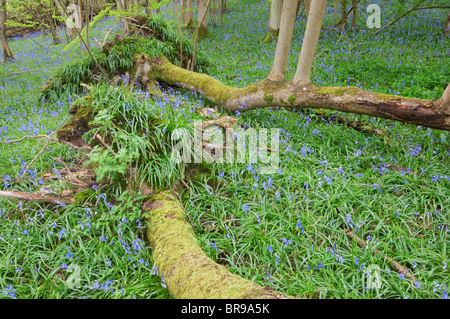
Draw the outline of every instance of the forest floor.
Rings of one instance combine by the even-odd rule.
[[[360,121],[383,131],[383,135],[361,132],[331,119],[334,113],[317,114],[311,111],[269,108],[227,115],[235,116],[240,123],[257,129],[277,127],[281,133],[278,172],[270,175],[262,174],[254,164],[210,164],[205,172],[188,181],[188,188],[179,194],[201,246],[211,258],[242,277],[292,296],[315,298],[447,298],[449,283],[450,168],[450,133],[366,116],[338,113],[348,121]],[[109,192],[107,185],[98,185],[88,200],[92,205],[48,205],[0,196],[0,298],[172,298],[152,260],[150,246],[143,238],[140,201],[126,192],[121,195]],[[450,38],[444,38],[442,32],[446,14],[443,10],[418,11],[376,36],[366,25],[367,13],[361,9],[356,31],[329,30],[338,21],[338,8],[328,7],[312,76],[315,85],[351,85],[379,92],[426,99],[439,98],[450,78]],[[1,143],[32,135],[52,134],[69,119],[68,110],[75,97],[65,97],[54,103],[38,101],[40,89],[59,67],[81,58],[80,47],[63,52],[66,43],[53,46],[50,35],[35,34],[30,38],[14,37],[10,42],[16,61],[0,65],[0,190],[38,192],[43,186],[64,187],[62,181],[48,176],[61,174],[66,167],[54,159],[77,159],[77,151],[59,143],[50,142],[43,153],[33,161],[44,144],[38,138],[29,138],[13,143]],[[268,28],[268,2],[255,0],[240,4],[231,0],[222,25],[210,26],[210,36],[198,46],[215,63],[209,74],[226,84],[241,87],[264,79],[270,71],[276,44],[263,44]],[[302,15],[297,18],[287,76],[294,75],[306,22]],[[172,91],[174,100],[194,106],[211,105],[202,97],[191,93]],[[91,32],[100,42],[109,28],[116,26],[115,32],[121,32],[116,18],[107,18]],[[412,282],[392,269],[388,256],[412,272],[417,281]],[[382,25],[392,20],[397,14],[395,3],[382,8]],[[349,238],[343,228],[349,229],[367,243],[363,249]],[[369,273],[381,280],[370,289]],[[115,206],[116,201],[128,204]]]

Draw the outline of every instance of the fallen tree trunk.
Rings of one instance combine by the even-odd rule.
[[[150,58],[142,54],[136,60],[131,76],[134,81],[146,84],[150,82],[158,81],[200,93],[215,104],[233,112],[249,110],[264,107],[317,108],[321,108],[385,118],[442,130],[450,130],[450,103],[446,93],[438,100],[424,100],[399,96],[366,91],[357,87],[315,87],[311,85],[301,85],[283,80],[279,81],[271,81],[267,79],[243,88],[236,88],[230,87],[207,75],[193,72],[175,66],[164,57]]]
[[[157,266],[159,274],[163,277],[167,287],[174,298],[187,299],[285,299],[290,297],[267,288],[262,287],[251,281],[242,278],[229,272],[225,267],[216,263],[207,256],[199,246],[190,224],[185,220],[183,208],[179,202],[171,197],[170,193],[160,192],[150,196],[150,198],[143,203],[142,210],[149,215],[148,220],[149,224],[146,235],[149,242],[153,249],[153,258]]]

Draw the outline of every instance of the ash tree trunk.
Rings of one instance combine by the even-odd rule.
[[[120,20],[122,24],[124,27],[125,32],[130,32],[131,28],[128,20],[124,18],[120,18]],[[125,8],[126,2],[124,3],[123,4],[122,0],[116,0],[117,9],[120,11],[126,11],[126,6]]]
[[[304,4],[306,17],[308,17],[311,5],[311,0],[304,0]]]
[[[279,37],[272,69],[266,79],[243,88],[235,88],[227,86],[210,76],[189,71],[175,66],[164,57],[149,58],[143,55],[136,60],[136,66],[131,74],[135,82],[145,82],[149,79],[166,83],[170,85],[183,88],[200,93],[212,102],[230,111],[242,111],[264,107],[315,108],[320,108],[366,115],[389,119],[442,130],[450,131],[450,86],[446,89],[441,98],[437,100],[425,100],[366,91],[357,87],[317,87],[311,84],[310,74],[320,33],[321,26],[327,1],[323,0],[312,1],[296,73],[291,81],[285,80],[285,72],[292,38],[297,0],[285,0],[282,14]]]
[[[7,62],[9,60],[14,60],[14,57],[7,41],[6,32],[6,25],[5,25],[7,17],[6,12],[7,14],[6,7],[6,0],[1,0],[0,7],[0,43],[2,51],[3,59],[4,62]]]
[[[285,0],[283,6],[282,14],[281,21],[282,19],[280,33],[276,49],[273,65],[270,73],[267,78],[270,80],[275,82],[286,81],[285,76],[289,54],[290,49],[291,45],[296,14],[295,8],[297,7],[298,0]]]
[[[193,27],[193,5],[192,0],[181,0],[181,16],[182,22],[185,28],[189,30]]]
[[[207,37],[208,35],[208,8],[210,4],[209,0],[198,0],[198,5],[197,26],[197,32],[199,39],[203,39]]]
[[[278,38],[281,19],[282,10],[283,4],[283,0],[272,0],[271,2],[270,9],[269,26],[269,30],[267,35],[263,42],[268,43],[269,43]]]

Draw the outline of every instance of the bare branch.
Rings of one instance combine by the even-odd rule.
[[[61,197],[56,197],[50,196],[40,193],[33,193],[14,191],[0,191],[0,196],[20,199],[33,202],[44,202],[48,203],[68,205],[74,203],[74,199],[67,196],[72,192],[66,190],[61,193]]]

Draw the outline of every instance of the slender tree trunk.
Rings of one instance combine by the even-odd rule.
[[[342,26],[346,26],[347,22],[347,0],[341,0],[341,9],[342,15],[341,24]]]
[[[216,25],[216,16],[215,16],[217,11],[216,10],[215,2],[214,0],[210,0],[214,2],[210,5],[210,9],[209,10],[211,23],[214,25]]]
[[[187,9],[187,0],[181,0],[180,11],[181,9],[181,18],[183,25],[187,26],[188,24],[189,19]]]
[[[286,81],[285,76],[290,49],[292,40],[293,32],[295,21],[297,4],[299,0],[284,0],[281,19],[280,32],[276,49],[275,56],[271,72],[266,79],[277,82],[282,81]]]
[[[54,5],[56,6],[62,17],[66,17],[67,16],[65,12],[65,9],[63,8],[61,2],[57,0],[53,0]]]
[[[323,19],[326,6],[327,0],[316,0],[312,2],[303,41],[296,73],[293,79],[293,82],[301,86],[308,86],[311,84],[310,75],[315,55],[317,45],[320,34]]]
[[[269,30],[267,35],[265,39],[264,40],[265,43],[270,43],[278,38],[279,30],[281,21],[281,17],[283,4],[283,0],[272,0],[271,3],[270,9],[269,26]]]
[[[356,28],[357,16],[357,10],[358,0],[352,0],[352,21],[351,28],[354,29]]]
[[[130,32],[130,26],[128,20],[123,18],[120,18],[120,20],[122,24],[124,27],[125,32]],[[117,8],[120,11],[126,11],[125,7],[122,1],[123,0],[116,0]]]
[[[176,0],[173,0],[173,9],[176,16],[178,28],[180,39],[180,60],[180,67],[183,67],[183,39],[182,34],[180,21],[178,13],[178,8]]]
[[[197,20],[198,35],[199,39],[207,38],[208,34],[208,14],[207,10],[210,4],[210,0],[198,0],[198,13]]]
[[[90,16],[91,11],[93,8],[93,4],[91,3],[92,4],[88,3],[91,1],[86,1],[85,12],[87,13],[85,14],[86,20],[86,44],[89,50],[90,48],[90,34],[89,36]]]
[[[201,12],[199,7],[199,9],[197,25],[195,32],[194,39],[194,43],[193,54],[191,63],[190,68],[191,71],[194,71],[195,67],[196,54],[199,37],[200,30],[203,23],[203,20],[206,19],[207,13],[210,3],[209,1],[206,1],[206,5]]]
[[[82,30],[84,26],[83,19],[83,7],[82,0],[78,0],[79,11],[80,19],[80,26],[81,30]]]
[[[10,48],[7,41],[6,32],[6,27],[5,25],[7,16],[6,13],[6,0],[2,0],[1,2],[0,13],[0,43],[2,51],[3,58],[3,62],[7,62],[9,60],[14,60],[14,58]]]
[[[304,0],[305,12],[307,18],[308,16],[310,11],[311,1],[312,0]]]
[[[227,0],[221,0],[221,12],[222,14],[225,13],[226,10]]]
[[[53,42],[55,44],[57,44],[61,42],[61,40],[60,40],[56,31],[56,28],[54,26],[50,26],[49,29],[52,36]]]
[[[187,18],[187,22],[183,24],[185,24],[185,28],[189,30],[192,29],[194,24],[193,19],[193,0],[187,0],[186,2]]]
[[[56,30],[56,24],[54,18],[51,16],[55,13],[53,11],[54,7],[52,7],[52,14],[49,14],[46,7],[39,1],[38,3],[40,7],[41,6],[45,18],[43,18],[47,21],[48,27],[48,28],[52,36],[53,43],[56,44],[60,43],[61,41],[58,36]]]

